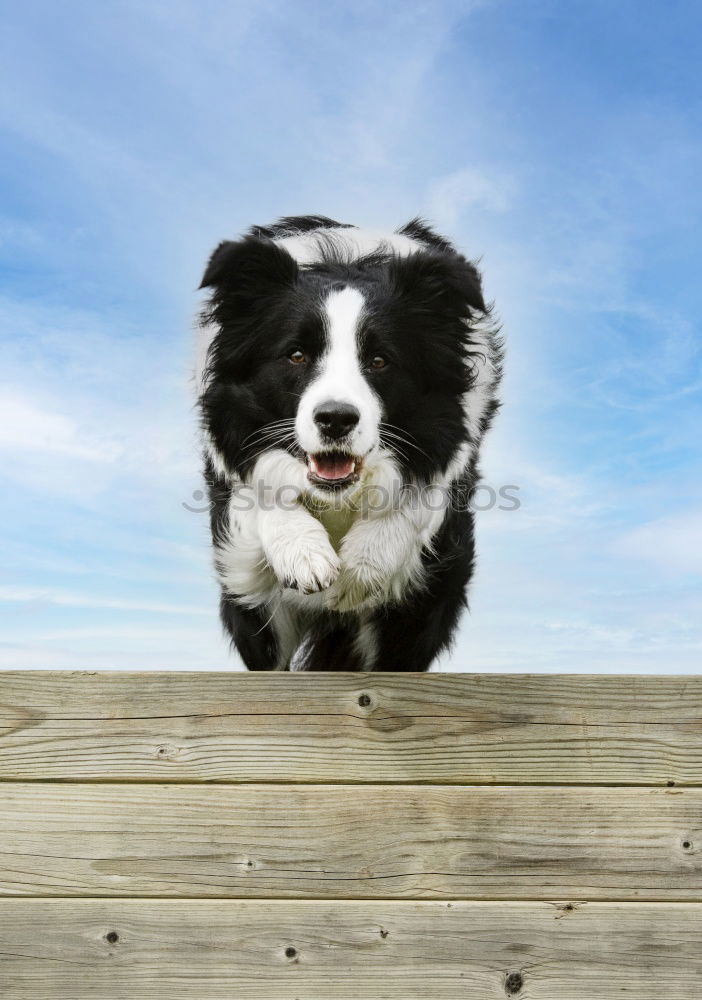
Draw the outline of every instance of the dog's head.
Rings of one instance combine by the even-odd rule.
[[[252,234],[239,241],[222,243],[211,257],[201,285],[212,292],[203,314],[204,342],[200,377],[200,403],[209,450],[220,473],[245,476],[261,454],[282,447],[304,466],[309,490],[322,494],[343,493],[363,479],[365,469],[389,453],[404,474],[422,481],[447,468],[461,443],[479,439],[490,415],[490,401],[480,387],[494,386],[498,373],[493,333],[479,330],[478,321],[487,314],[476,267],[453,251],[418,244],[402,255],[388,245],[359,257],[320,241],[317,260],[296,259],[287,241]]]

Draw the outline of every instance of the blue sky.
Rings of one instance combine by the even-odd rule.
[[[332,4],[307,0],[124,0],[108,3],[31,1],[6,7],[0,50],[0,543],[0,668],[228,669],[234,666],[219,631],[206,516],[184,509],[201,485],[189,376],[199,276],[214,243],[281,214],[325,213],[347,221],[394,228],[419,212],[483,263],[488,296],[495,298],[509,344],[503,411],[486,445],[483,467],[488,484],[519,486],[520,510],[479,516],[479,565],[455,654],[441,665],[454,670],[698,672],[702,653],[702,511],[700,449],[702,378],[700,251],[702,151],[702,8],[693,0],[495,0]]]

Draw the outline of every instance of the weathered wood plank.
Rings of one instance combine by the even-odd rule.
[[[0,787],[0,894],[62,897],[70,895],[313,898],[385,898],[702,900],[702,790],[462,786],[217,786],[70,785],[9,783]]]
[[[612,1000],[623,995],[643,1000],[697,1000],[702,976],[702,907],[695,904],[576,904],[572,909],[543,903],[373,903],[98,900],[7,900],[0,902],[0,978],[3,1000],[127,1000],[189,998],[196,1000],[450,1000],[487,1000],[512,996],[543,1000]]]
[[[236,674],[0,672],[0,780],[90,780],[251,782],[356,782],[658,784],[702,785],[702,676],[668,677],[352,674],[280,675]]]

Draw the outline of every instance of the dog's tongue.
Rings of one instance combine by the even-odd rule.
[[[335,454],[319,454],[310,457],[310,465],[313,473],[320,478],[332,481],[345,479],[353,473],[355,465],[354,459],[345,455]]]

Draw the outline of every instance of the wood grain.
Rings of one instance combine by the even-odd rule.
[[[531,1000],[609,1000],[626,995],[642,1000],[697,1000],[702,972],[702,908],[695,904],[575,904],[571,908],[540,903],[243,902],[174,900],[0,900],[0,978],[3,1000],[145,1000],[171,1000],[175,997],[197,1000],[463,1000],[501,1000],[514,996]]]
[[[702,785],[702,677],[409,674],[367,674],[81,673],[0,672],[0,780],[191,782],[500,783],[666,785]]]
[[[321,898],[702,900],[702,789],[650,789],[418,786],[228,786],[52,785],[11,783],[0,786],[0,893],[11,895]]]

